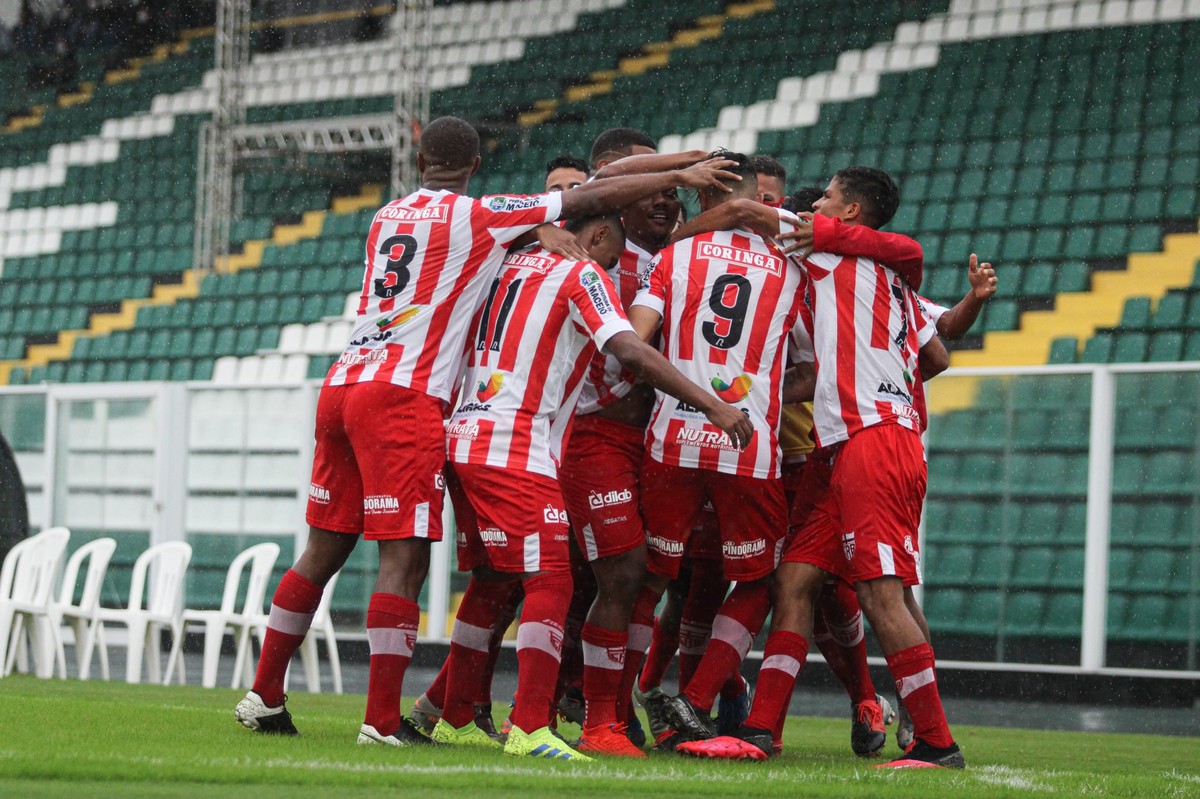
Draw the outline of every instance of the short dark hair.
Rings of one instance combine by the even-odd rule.
[[[813,203],[824,195],[824,190],[815,186],[805,186],[797,190],[783,200],[782,207],[786,210],[796,213],[813,210]]]
[[[885,172],[875,168],[863,166],[851,166],[838,171],[834,176],[847,200],[859,203],[863,209],[864,222],[872,228],[880,228],[886,225],[893,217],[899,205],[899,189],[891,177]]]
[[[753,165],[751,157],[741,153],[731,152],[721,147],[709,154],[708,159],[721,158],[734,161],[734,165],[723,167],[723,171],[729,172],[741,177],[742,181],[722,181],[727,185],[733,188],[736,195],[740,196],[748,192],[751,186],[757,192],[757,170]]]
[[[636,129],[625,127],[610,128],[602,133],[595,140],[590,153],[590,161],[593,168],[608,154],[626,156],[630,155],[634,146],[640,146],[657,149],[657,142],[645,133]]]
[[[626,235],[624,225],[619,214],[612,212],[569,220],[564,225],[565,230],[573,234],[578,234],[595,225],[603,225],[613,228],[616,233],[623,237]]]
[[[786,183],[787,173],[786,168],[776,159],[770,155],[760,154],[750,156],[750,162],[757,173],[777,178],[782,182]]]
[[[590,176],[591,172],[590,166],[582,159],[567,153],[563,153],[550,160],[546,166],[546,175],[558,169],[565,168],[577,170],[585,174]]]
[[[469,167],[480,152],[480,140],[477,131],[466,121],[456,117],[444,116],[434,120],[424,127],[421,133],[419,144],[419,151],[428,163],[453,169]]]

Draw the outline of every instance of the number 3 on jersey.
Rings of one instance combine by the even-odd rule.
[[[385,276],[374,281],[374,292],[376,296],[386,299],[393,298],[402,292],[409,282],[411,275],[408,267],[416,255],[418,244],[413,235],[401,234],[386,239],[379,247],[379,254],[388,256]]]
[[[741,275],[733,274],[723,274],[715,280],[707,304],[717,319],[705,322],[701,326],[703,338],[713,347],[720,349],[731,349],[737,345],[742,335],[747,312],[751,303],[752,285],[748,279]]]

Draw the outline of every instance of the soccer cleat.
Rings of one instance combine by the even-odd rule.
[[[741,728],[733,735],[720,736],[706,740],[681,743],[676,749],[679,753],[695,757],[718,759],[763,761],[769,758],[773,750],[773,739],[770,731]]]
[[[504,753],[509,755],[583,762],[591,762],[592,758],[573,749],[565,742],[555,735],[547,725],[531,733],[526,733],[518,727],[513,725],[503,748]]]
[[[640,719],[637,716],[631,699],[629,706],[629,710],[628,714],[629,720],[626,726],[626,736],[633,746],[640,750],[646,743],[646,735]]]
[[[745,677],[739,675],[744,687],[744,692],[738,696],[731,699],[721,698],[718,703],[717,724],[717,735],[729,735],[741,725],[749,715],[752,699],[751,687]]]
[[[462,746],[492,749],[498,749],[502,746],[472,721],[460,728],[455,728],[444,720],[440,718],[429,738],[438,743],[454,746]]]
[[[285,735],[297,735],[300,733],[293,724],[291,715],[286,708],[286,695],[283,704],[274,708],[266,706],[259,695],[253,691],[248,691],[244,698],[235,706],[235,719],[247,728],[261,733]]]
[[[883,749],[886,741],[885,714],[879,702],[874,700],[869,700],[852,705],[851,748],[858,757],[873,757]]]
[[[417,722],[408,718],[402,718],[400,727],[395,733],[388,735],[383,735],[374,726],[363,723],[356,742],[361,745],[382,744],[401,747],[408,746],[434,746],[438,745],[422,732]]]
[[[665,706],[668,698],[657,685],[643,693],[635,683],[633,690],[633,697],[645,712],[650,726],[650,733],[656,740],[665,732],[671,729],[671,723],[667,720]]]
[[[913,722],[907,711],[902,699],[897,701],[899,718],[898,727],[895,735],[897,744],[902,752],[906,752],[912,747],[915,740],[915,734]]]
[[[895,710],[887,699],[880,694],[876,694],[876,700],[880,706],[883,714],[883,722],[885,726],[890,726],[896,724],[898,716]]]
[[[433,705],[426,694],[422,694],[413,705],[411,716],[413,720],[425,735],[430,735],[442,715],[442,710]]]
[[[716,722],[705,712],[695,707],[683,693],[666,701],[666,710],[668,719],[674,729],[687,735],[690,740],[705,740],[717,736]]]
[[[492,714],[492,707],[490,703],[485,704],[475,704],[474,709],[475,714],[474,720],[477,727],[482,730],[491,738],[501,744],[503,744],[505,735],[496,730]]]
[[[584,728],[576,749],[583,753],[638,758],[645,758],[646,754],[631,742],[625,725],[613,722]]]
[[[918,740],[907,753],[898,758],[887,763],[879,764],[875,768],[948,768],[961,769],[965,768],[965,760],[960,749],[957,744],[942,748],[937,748]]]
[[[580,725],[584,725],[586,712],[584,695],[581,689],[575,686],[568,686],[558,704],[557,709],[559,714],[563,720]]]
[[[691,740],[686,734],[670,729],[666,729],[661,735],[657,737],[652,750],[657,753],[668,754],[676,754],[678,746]]]

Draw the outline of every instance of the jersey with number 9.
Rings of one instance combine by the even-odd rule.
[[[633,304],[649,307],[661,314],[664,354],[683,374],[745,412],[756,428],[750,446],[740,453],[721,430],[710,424],[700,411],[659,392],[647,437],[647,450],[657,462],[759,478],[776,477],[781,473],[778,434],[782,401],[782,380],[789,334],[798,321],[800,272],[775,243],[744,230],[710,232],[680,241],[658,254]]]
[[[477,199],[449,192],[422,189],[381,208],[375,215],[366,242],[364,281],[354,329],[344,350],[327,375],[325,385],[342,385],[379,380],[419,391],[448,402],[461,366],[470,321],[503,260],[508,246],[529,229],[558,218],[562,206],[560,193],[525,196],[496,195]]]

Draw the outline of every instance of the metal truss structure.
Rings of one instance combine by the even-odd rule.
[[[392,51],[400,68],[393,70],[393,113],[251,125],[245,124],[246,109],[243,77],[250,58],[251,0],[217,0],[215,72],[217,89],[212,120],[204,125],[200,136],[193,264],[202,270],[221,269],[229,254],[229,236],[233,220],[238,214],[238,185],[241,171],[252,164],[282,158],[286,164],[295,164],[306,155],[391,150],[391,197],[401,196],[416,189],[419,181],[414,158],[421,127],[429,118],[429,84],[425,55],[430,45],[429,21],[433,0],[398,0],[391,33]]]

